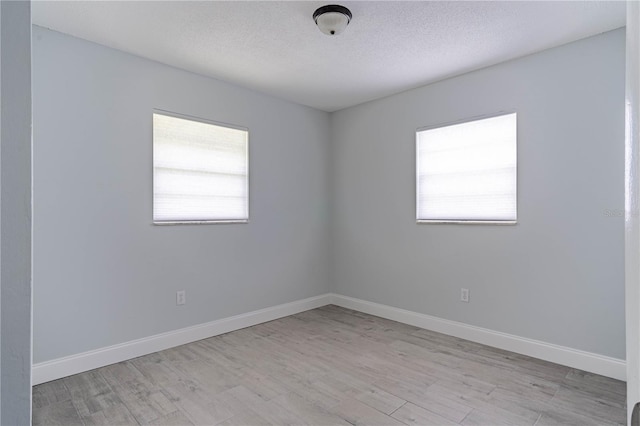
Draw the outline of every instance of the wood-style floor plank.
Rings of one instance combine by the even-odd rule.
[[[321,308],[108,366],[33,387],[33,417],[35,425],[243,425],[537,425],[612,425],[625,423],[625,384],[619,381],[335,306]]]
[[[394,412],[391,416],[405,424],[410,425],[431,425],[452,426],[459,424],[433,412],[420,407],[409,402],[407,403]]]
[[[33,408],[33,425],[57,425],[66,426],[81,425],[85,424],[79,415],[71,400],[70,399],[65,401],[55,402],[48,405]]]

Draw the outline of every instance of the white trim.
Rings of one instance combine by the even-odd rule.
[[[472,225],[516,225],[519,223],[517,221],[511,220],[497,221],[499,220],[453,220],[423,219],[416,220],[416,224],[449,224]]]
[[[517,336],[423,314],[376,303],[350,297],[334,294],[333,301],[335,305],[426,329],[490,346],[598,374],[624,381],[626,380],[626,361],[593,353]]]
[[[60,378],[119,362],[203,339],[259,324],[330,304],[332,300],[332,295],[326,294],[308,298],[218,320],[127,342],[99,349],[35,364],[32,368],[32,386]]]
[[[640,218],[638,214],[640,182],[638,174],[640,167],[640,86],[639,82],[640,66],[640,4],[631,0],[627,3],[626,48],[625,128],[625,221],[624,225],[625,239],[625,309],[627,376],[627,424],[632,426],[634,409],[640,401],[640,264]]]
[[[35,385],[170,348],[211,337],[331,304],[434,331],[479,343],[621,380],[626,380],[626,362],[622,360],[540,341],[525,338],[398,308],[332,293],[322,295],[271,307],[165,333],[36,364],[32,367],[32,384]]]

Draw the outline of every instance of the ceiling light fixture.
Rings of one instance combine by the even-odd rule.
[[[331,35],[336,35],[341,33],[347,26],[352,18],[350,10],[343,6],[337,5],[327,5],[317,9],[313,14],[313,18],[318,27],[324,34]]]

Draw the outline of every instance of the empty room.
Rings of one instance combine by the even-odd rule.
[[[0,6],[0,268],[0,424],[5,425],[350,425],[640,425],[636,405],[640,399],[640,152],[638,145],[640,6],[637,2],[295,1],[1,1]]]

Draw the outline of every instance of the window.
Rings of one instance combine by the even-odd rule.
[[[417,222],[492,223],[515,223],[517,218],[516,189],[517,130],[516,113],[503,115],[435,128],[419,130],[416,134],[417,166]]]
[[[153,183],[153,219],[155,224],[227,222],[248,222],[248,130],[231,127],[173,114],[155,112],[153,116],[153,166],[154,170]]]

